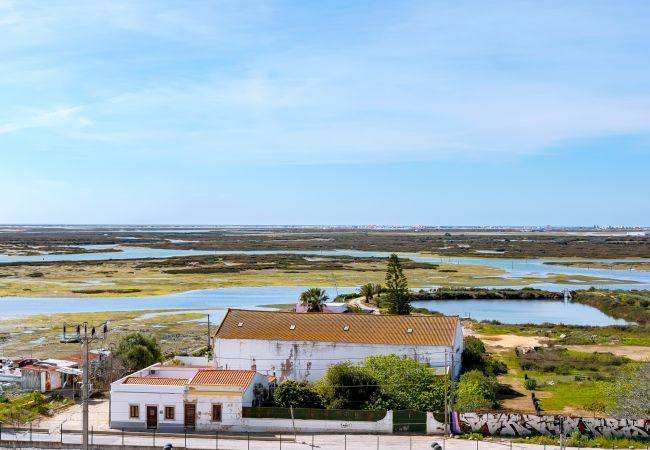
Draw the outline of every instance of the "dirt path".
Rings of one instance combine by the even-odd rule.
[[[353,306],[357,307],[363,310],[372,311],[373,311],[373,314],[379,314],[379,308],[370,303],[365,303],[365,297],[358,297],[351,300],[350,300],[349,304]]]
[[[624,356],[637,361],[646,360],[650,360],[650,347],[636,346],[616,346],[594,345],[569,345],[565,347],[570,350],[589,353],[592,352],[608,352],[618,356]]]

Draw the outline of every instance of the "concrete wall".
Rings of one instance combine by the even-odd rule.
[[[426,433],[430,435],[440,435],[445,434],[445,425],[443,422],[439,422],[434,416],[432,412],[427,412],[426,423]]]
[[[232,431],[241,431],[260,432],[264,431],[273,432],[293,432],[295,427],[295,431],[299,433],[324,432],[357,433],[392,433],[393,429],[393,415],[392,411],[388,411],[385,417],[378,421],[347,421],[325,420],[306,420],[274,419],[244,418],[240,427],[233,427]]]
[[[553,435],[558,435],[562,432],[568,435],[578,433],[595,436],[620,437],[650,437],[650,421],[641,419],[637,420],[605,418],[579,417],[570,417],[547,415],[532,415],[499,413],[462,413],[460,417],[461,429],[465,431],[480,432],[487,435],[508,436],[528,436],[532,434]]]
[[[275,374],[279,382],[289,379],[316,381],[324,375],[327,367],[338,362],[351,361],[356,363],[369,356],[394,354],[411,357],[434,368],[443,369],[445,365],[445,349],[447,353],[447,363],[451,366],[453,353],[454,373],[456,377],[460,370],[460,357],[462,353],[462,331],[459,329],[454,347],[432,346],[416,346],[377,344],[322,342],[255,340],[251,339],[215,339],[215,366],[220,368],[250,370],[254,365],[257,371],[270,375]]]

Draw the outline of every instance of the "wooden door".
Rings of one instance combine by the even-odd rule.
[[[146,409],[146,424],[148,429],[157,429],[158,421],[158,410],[157,406],[147,406]]]
[[[185,428],[190,429],[194,429],[196,421],[196,404],[192,403],[186,403],[184,406],[184,422]]]

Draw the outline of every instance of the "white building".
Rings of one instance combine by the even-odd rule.
[[[394,354],[411,357],[436,369],[441,374],[448,373],[455,377],[460,373],[461,354],[463,350],[463,335],[459,318],[454,316],[410,316],[355,314],[307,313],[241,310],[229,310],[214,336],[214,367],[222,369],[254,370],[277,377],[279,382],[287,378],[314,381],[322,377],[329,365],[346,361],[358,362],[369,356]]]
[[[171,366],[156,364],[111,383],[110,428],[133,430],[156,429],[163,431],[180,431],[184,429],[195,429],[200,431],[239,429],[242,422],[242,406],[254,406],[256,386],[268,389],[268,377],[252,370],[217,370],[209,367]]]

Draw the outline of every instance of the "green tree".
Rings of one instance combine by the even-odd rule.
[[[275,389],[273,394],[273,398],[276,404],[282,407],[307,408],[322,408],[322,403],[316,391],[312,385],[305,381],[297,381],[289,379],[279,384]]]
[[[455,409],[464,412],[474,411],[478,409],[489,409],[493,408],[496,400],[496,396],[498,389],[498,383],[494,377],[489,377],[479,370],[472,370],[461,375],[455,391]]]
[[[444,407],[444,379],[437,376],[432,368],[411,358],[392,355],[384,355],[372,356],[365,359],[362,365],[377,382],[380,388],[378,399],[372,404],[367,409],[412,409],[424,411],[442,411]]]
[[[160,346],[156,338],[152,335],[139,332],[133,332],[123,336],[120,340],[115,351],[115,355],[122,361],[126,369],[132,371],[139,370],[160,361],[162,354]]]
[[[495,360],[486,350],[485,346],[481,340],[473,336],[468,336],[464,338],[464,349],[462,355],[462,372],[468,372],[474,370],[479,370],[488,376],[496,376],[507,372],[507,366],[501,361]]]
[[[300,296],[300,301],[301,305],[306,306],[308,312],[322,312],[324,304],[329,298],[326,293],[326,291],[318,288],[310,288],[302,293]]]
[[[376,381],[372,375],[366,370],[349,362],[344,362],[330,366],[318,386],[319,392],[325,407],[329,409],[367,409],[367,406],[375,401],[379,391]]]
[[[366,303],[368,303],[373,296],[374,292],[374,288],[372,284],[370,283],[364,285],[360,287],[359,295],[365,298]]]
[[[410,294],[408,290],[408,282],[406,277],[403,273],[402,267],[396,254],[391,254],[389,258],[386,274],[387,309],[390,314],[397,314],[404,315],[409,314],[411,310],[410,301]]]
[[[618,417],[634,419],[635,418],[644,418],[650,415],[650,360],[638,363],[630,364],[621,368],[613,381],[606,390],[606,398],[609,398],[612,403],[609,413]]]

